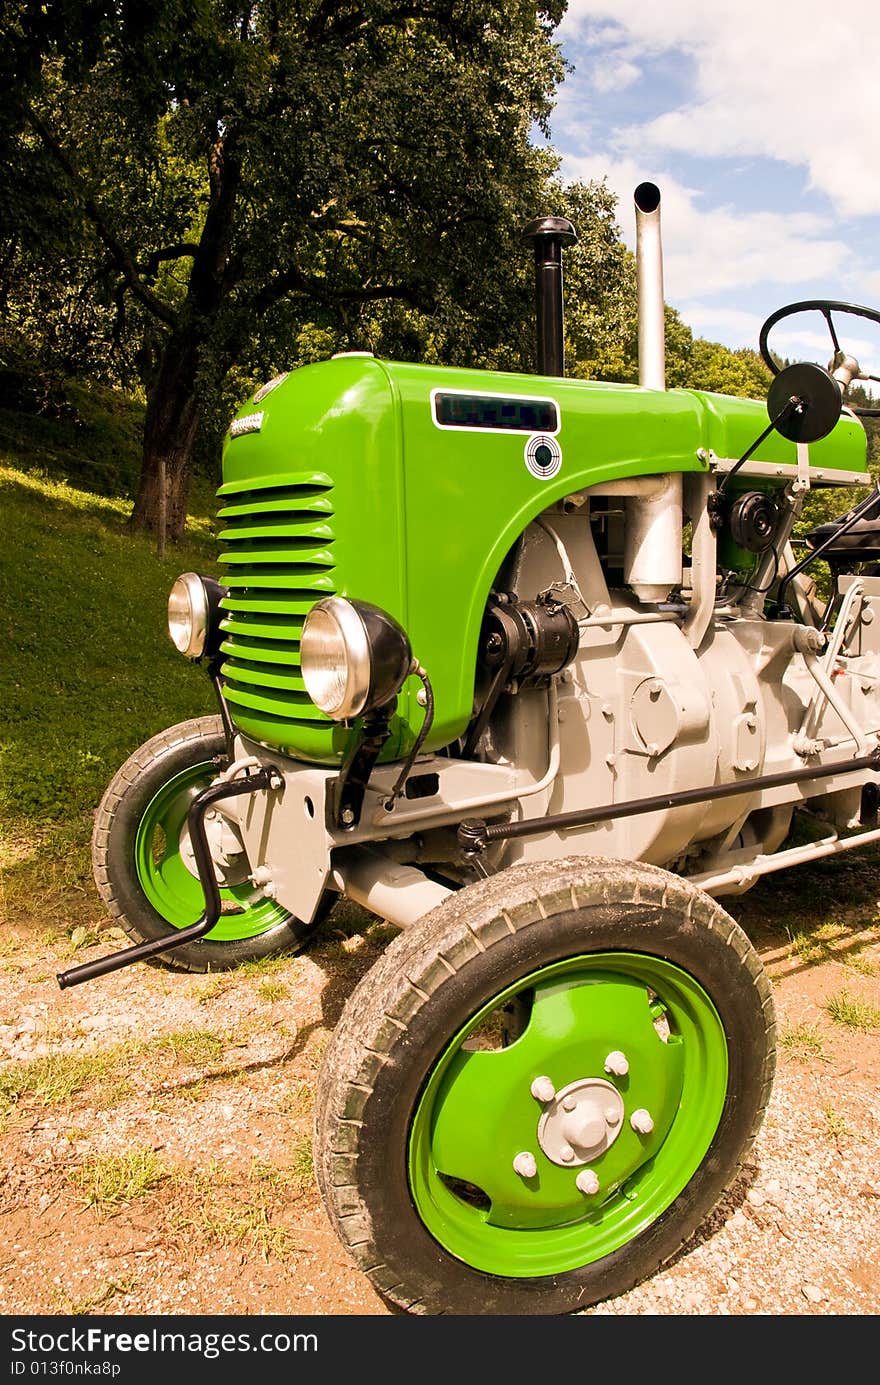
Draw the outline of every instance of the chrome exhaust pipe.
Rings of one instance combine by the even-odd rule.
[[[645,182],[638,185],[634,193],[636,217],[636,257],[637,267],[639,382],[643,387],[665,390],[665,328],[662,251],[660,224],[660,190],[654,183]]]
[[[682,580],[682,478],[680,473],[668,473],[655,498],[632,497],[625,502],[624,579],[641,602],[652,604],[663,601]],[[644,388],[663,391],[666,387],[665,356],[665,328],[662,253],[660,229],[660,191],[654,183],[643,182],[635,190],[638,321],[639,383]]]

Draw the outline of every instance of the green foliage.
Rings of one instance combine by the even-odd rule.
[[[160,458],[167,459],[170,479],[189,467],[200,434],[206,447],[225,427],[233,404],[226,387],[234,368],[251,380],[297,364],[327,346],[374,343],[383,354],[430,357],[434,349],[458,363],[506,351],[521,292],[519,228],[533,213],[555,158],[529,140],[533,124],[544,125],[564,66],[551,37],[565,7],[560,0],[365,0],[361,3],[229,6],[224,0],[157,0],[149,7],[12,0],[3,68],[14,59],[22,81],[0,125],[0,171],[6,174],[4,237],[0,237],[0,294],[9,322],[35,338],[52,358],[127,385],[139,378],[147,394],[145,453],[153,486],[140,491],[133,518],[150,523]]]
[[[0,329],[0,449],[23,471],[37,470],[54,479],[73,480],[95,494],[107,496],[134,496],[140,471],[144,411],[142,402],[92,380],[63,375],[58,369],[36,359],[25,342],[7,325]]]

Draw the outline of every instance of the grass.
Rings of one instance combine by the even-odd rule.
[[[821,1034],[814,1026],[803,1024],[781,1028],[778,1038],[778,1047],[789,1056],[801,1062],[818,1061],[824,1057],[824,1042]]]
[[[834,941],[839,941],[845,931],[833,923],[825,923],[809,931],[799,930],[789,934],[791,954],[804,964],[827,961],[834,953]]]
[[[152,540],[126,531],[130,500],[97,495],[36,471],[24,472],[8,465],[0,452],[0,510],[4,518],[4,541],[0,548],[0,818],[0,909],[7,920],[34,911],[48,918],[54,906],[73,928],[84,927],[79,946],[104,918],[91,883],[89,852],[92,814],[112,775],[139,744],[170,724],[215,711],[208,680],[175,652],[166,634],[165,609],[171,582],[184,569],[215,572],[211,521],[203,515],[191,521],[187,544],[158,560]]]
[[[122,1154],[100,1155],[87,1160],[69,1175],[73,1185],[82,1195],[86,1206],[93,1209],[100,1215],[110,1215],[151,1191],[169,1175],[167,1169],[154,1151],[145,1147],[135,1147]]]
[[[160,1035],[143,1043],[126,1042],[92,1054],[50,1053],[0,1069],[0,1109],[8,1115],[23,1099],[30,1098],[45,1107],[61,1105],[87,1091],[97,1109],[110,1109],[135,1093],[134,1072],[145,1070],[144,1057],[163,1058],[173,1065],[202,1066],[216,1061],[233,1040],[209,1030],[188,1029]],[[156,1077],[162,1075],[150,1065],[149,1071]],[[189,1092],[193,1100],[199,1097]]]
[[[151,1040],[147,1046],[151,1052],[170,1057],[183,1064],[198,1065],[214,1062],[221,1056],[227,1041],[220,1035],[210,1030],[188,1029],[180,1031],[163,1034]]]
[[[305,1136],[294,1145],[290,1165],[278,1166],[255,1160],[245,1176],[214,1161],[191,1173],[178,1172],[173,1179],[182,1207],[171,1218],[175,1231],[200,1235],[213,1244],[250,1246],[266,1259],[273,1258],[284,1262],[299,1249],[295,1233],[275,1219],[285,1205],[314,1185],[309,1140]]]
[[[828,1137],[836,1142],[845,1137],[852,1137],[854,1132],[847,1123],[844,1117],[834,1110],[833,1106],[829,1105],[823,1108],[822,1114],[825,1125],[825,1130]]]
[[[8,1110],[16,1105],[25,1097],[32,1097],[45,1107],[58,1105],[117,1074],[120,1061],[126,1050],[113,1049],[90,1055],[52,1053],[0,1070],[0,1103]]]
[[[284,1262],[299,1248],[294,1233],[288,1228],[273,1222],[265,1205],[216,1206],[211,1199],[206,1199],[194,1215],[182,1218],[178,1223],[179,1229],[198,1232],[209,1242],[226,1246],[230,1244],[248,1244],[257,1249],[267,1260],[271,1257]]]
[[[257,993],[261,999],[268,1003],[272,1003],[287,998],[290,993],[290,988],[284,982],[267,979],[260,982],[257,988]]]
[[[824,1009],[836,1024],[854,1031],[869,1032],[880,1028],[880,1007],[851,996],[847,990],[843,990],[825,1001]]]
[[[106,1308],[115,1298],[129,1295],[136,1289],[138,1282],[136,1275],[129,1275],[104,1281],[91,1291],[77,1296],[71,1296],[64,1288],[58,1292],[61,1313],[68,1316],[88,1316]]]

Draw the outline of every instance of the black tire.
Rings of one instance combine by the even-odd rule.
[[[759,958],[741,928],[715,901],[685,880],[650,865],[594,858],[576,858],[514,867],[462,890],[397,938],[352,993],[324,1056],[315,1106],[315,1168],[328,1215],[343,1244],[386,1301],[410,1312],[468,1314],[564,1314],[620,1294],[650,1275],[689,1239],[734,1180],[758,1133],[770,1095],[775,1065],[775,1025],[770,988]],[[671,1191],[665,1210],[612,1252],[558,1272],[523,1277],[487,1272],[443,1248],[417,1207],[409,1172],[410,1141],[452,1040],[487,1003],[546,966],[594,954],[646,960],[644,966],[670,967],[710,999],[724,1032],[726,1074],[695,1170]]]
[[[171,935],[194,918],[170,919],[159,912],[147,896],[138,873],[135,851],[139,828],[154,797],[177,776],[204,765],[206,785],[216,769],[210,762],[223,755],[226,746],[220,717],[206,716],[178,724],[154,736],[131,755],[112,779],[97,810],[92,839],[92,866],[97,889],[110,914],[135,942],[149,941]],[[247,962],[303,947],[317,924],[306,926],[288,913],[281,919],[252,936],[218,940],[208,936],[150,960],[152,964],[174,970],[198,972],[225,970]]]

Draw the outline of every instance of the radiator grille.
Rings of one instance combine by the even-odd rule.
[[[286,744],[297,726],[328,726],[328,720],[314,705],[305,690],[300,667],[300,641],[303,618],[317,600],[336,592],[332,484],[328,476],[318,473],[296,473],[224,484],[217,493],[224,504],[218,515],[227,524],[219,536],[222,547],[223,583],[229,590],[223,601],[222,642],[224,691],[234,717],[236,708],[277,726],[279,744]]]

